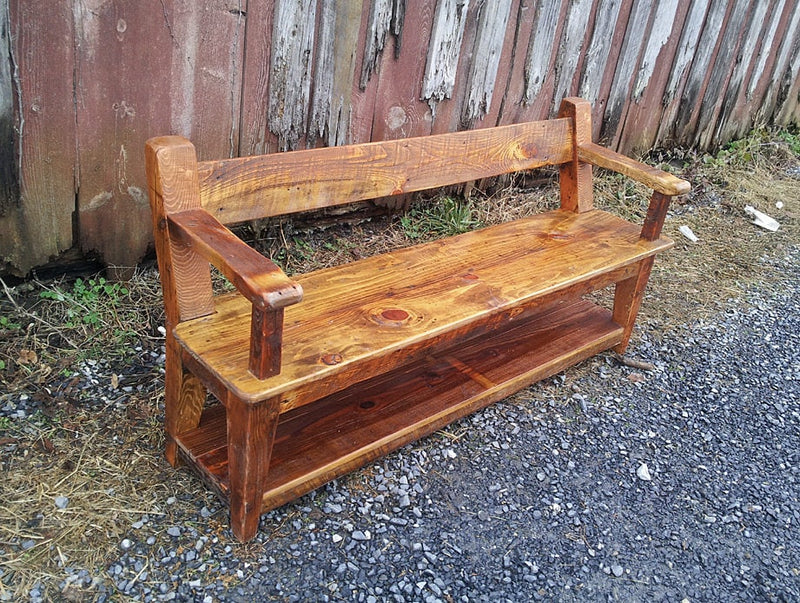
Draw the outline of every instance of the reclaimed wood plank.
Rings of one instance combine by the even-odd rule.
[[[656,54],[654,47],[650,52],[655,56],[653,64],[657,66],[646,80],[647,86],[640,87],[638,78],[635,87],[637,95],[629,104],[626,113],[625,123],[621,129],[618,148],[622,152],[636,156],[647,152],[658,144],[657,136],[662,123],[667,85],[670,78],[670,69],[664,67],[673,65],[677,59],[682,32],[688,27],[686,21],[691,2],[678,2],[676,11],[670,21],[659,9],[654,15],[654,29],[659,28],[663,33],[656,37],[656,44],[661,44],[664,32],[669,33]]]
[[[350,100],[355,70],[355,62],[360,24],[360,14],[361,6],[356,2],[337,3],[333,0],[322,0],[320,5],[319,30],[316,45],[316,56],[310,118],[308,130],[309,146],[314,147],[318,139],[328,146],[338,146],[350,142],[350,131],[352,106]]]
[[[431,134],[433,121],[430,107],[420,95],[420,84],[423,80],[426,66],[426,53],[420,50],[426,48],[430,40],[433,21],[433,4],[425,2],[416,7],[409,18],[393,23],[376,71],[369,83],[372,88],[373,99],[372,114],[364,116],[364,124],[360,132],[359,142],[390,140],[421,136]]]
[[[580,82],[578,96],[587,100],[594,106],[601,93],[601,86],[611,53],[615,34],[618,26],[618,19],[623,0],[599,0],[591,40],[586,51],[585,64]]]
[[[756,114],[755,119],[756,123],[767,123],[774,112],[779,93],[782,88],[784,78],[797,79],[797,73],[787,73],[793,53],[797,47],[797,42],[800,37],[800,11],[796,5],[787,24],[778,51],[775,55],[773,70],[770,84]]]
[[[221,222],[230,223],[417,191],[545,165],[562,163],[571,157],[568,139],[569,119],[504,126],[492,132],[491,137],[474,131],[431,137],[378,142],[357,146],[345,146],[334,149],[311,149],[295,152],[203,163],[199,165],[203,207]]]
[[[200,141],[204,152],[219,158],[238,152],[239,79],[236,74],[240,66],[242,16],[212,0],[197,2],[167,0],[155,10],[147,3],[76,3],[75,15],[77,63],[75,78],[80,184],[78,192],[78,222],[82,250],[97,250],[107,264],[133,267],[152,243],[147,197],[144,158],[141,151],[147,139],[155,133],[174,132]],[[164,69],[171,77],[152,77],[153,65]]]
[[[555,75],[555,87],[552,102],[552,108],[560,107],[562,99],[578,92],[575,83],[590,30],[589,24],[594,0],[572,0],[569,10],[562,40],[559,47]]]
[[[765,37],[766,33],[770,26],[770,20],[767,16],[769,9],[774,9],[775,2],[757,2],[753,7],[753,11],[737,55],[731,76],[721,101],[715,138],[723,143],[730,141],[737,130],[750,122],[746,98],[745,81],[752,72],[756,62],[757,56],[756,49],[760,40]]]
[[[706,24],[706,19],[711,0],[693,0],[682,29],[679,45],[673,62],[663,98],[664,110],[656,138],[664,142],[675,140],[674,121],[679,108],[679,104],[690,72],[695,53],[702,51],[697,46]],[[717,26],[715,18],[711,24],[712,28]],[[707,50],[707,42],[702,50]]]
[[[717,121],[728,85],[736,62],[729,58],[737,56],[745,30],[745,20],[750,17],[751,0],[739,0],[734,3],[725,26],[718,52],[718,58],[715,62],[704,94],[700,103],[696,127],[693,138],[694,143],[706,148],[710,145],[717,132]]]
[[[674,136],[681,140],[685,140],[691,138],[695,130],[699,106],[698,100],[704,96],[712,69],[717,57],[722,38],[721,33],[724,29],[732,4],[725,0],[711,0],[701,34],[696,44],[695,52],[686,76],[686,81],[672,121],[672,131]]]
[[[269,129],[277,136],[279,151],[299,149],[307,134],[314,52],[317,0],[276,0],[270,60],[268,119]]]
[[[491,4],[483,4],[479,9],[477,39],[473,52],[466,86],[467,92],[462,108],[461,123],[469,125],[487,115],[491,108],[503,49],[512,7],[512,0],[501,0]]]
[[[583,161],[624,174],[633,179],[646,185],[652,189],[666,195],[679,195],[688,193],[691,187],[690,183],[673,175],[647,165],[593,143],[587,143],[579,146],[577,150],[578,157]]]
[[[75,119],[72,101],[74,90],[72,66],[75,62],[73,39],[74,29],[72,11],[68,3],[54,3],[43,0],[6,0],[2,7],[7,24],[3,39],[6,52],[4,69],[8,79],[2,83],[6,93],[5,132],[3,143],[11,146],[3,160],[7,180],[6,200],[0,204],[0,270],[7,269],[21,276],[73,246],[73,215],[75,208],[77,154],[75,150]]]
[[[269,106],[269,77],[271,61],[271,40],[275,7],[275,0],[247,0],[247,24],[244,45],[242,72],[242,102],[239,149],[242,156],[270,153],[278,149],[277,137],[270,132],[268,125],[269,112],[264,109]]]
[[[545,0],[537,4],[535,17],[536,23],[531,36],[526,60],[525,79],[526,84],[524,96],[524,101],[530,105],[544,90],[546,82],[551,79],[547,77],[552,73],[555,56],[555,42],[560,34],[565,19],[560,18],[567,7],[567,0]]]
[[[427,345],[480,321],[490,324],[494,317],[571,286],[592,282],[615,268],[622,268],[672,245],[667,239],[642,243],[639,227],[597,210],[580,214],[558,211],[367,259],[342,267],[332,268],[296,277],[305,292],[305,301],[285,309],[283,363],[281,374],[262,382],[247,374],[250,305],[236,295],[218,301],[215,314],[178,325],[174,333],[197,360],[229,384],[243,400],[280,395],[294,396],[304,382],[315,383],[314,388],[337,387],[337,377],[356,370],[363,374],[409,358]],[[448,261],[431,261],[438,255]],[[366,363],[373,358],[373,370]]]
[[[422,83],[421,96],[429,104],[435,122],[437,104],[451,97],[456,78],[462,41],[469,8],[469,0],[439,0],[437,3],[428,51],[425,71]]]
[[[20,203],[18,174],[20,165],[16,159],[15,140],[15,130],[22,130],[16,122],[14,111],[14,75],[19,83],[19,68],[12,52],[9,2],[8,0],[0,0],[0,216],[6,215],[10,209],[18,207]]]
[[[635,72],[640,66],[642,51],[649,28],[648,27],[653,9],[653,2],[649,0],[634,0],[625,35],[606,104],[600,136],[612,148],[616,148],[619,140],[621,126],[624,122],[625,116],[629,102]]]

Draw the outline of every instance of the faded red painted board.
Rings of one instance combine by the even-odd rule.
[[[430,39],[433,20],[433,3],[425,2],[408,6],[405,14],[399,52],[396,56],[397,40],[392,36],[388,38],[377,70],[373,75],[365,93],[369,94],[374,89],[374,102],[371,115],[363,115],[358,141],[375,140],[389,140],[430,134],[432,130],[432,121],[430,108],[427,103],[420,99],[421,85],[425,71],[427,50]],[[360,67],[355,70],[360,74]]]
[[[723,42],[722,32],[726,29],[734,4],[724,0],[712,0],[708,10],[702,32],[699,38],[683,90],[677,107],[672,125],[672,135],[679,140],[684,141],[691,140],[696,130],[701,105],[700,101],[704,96]]]
[[[237,2],[177,0],[163,2],[156,11],[149,3],[101,2],[76,4],[77,70],[77,113],[79,158],[81,173],[78,201],[81,248],[86,252],[97,251],[108,265],[132,266],[144,255],[151,241],[151,222],[145,182],[143,149],[146,139],[154,135],[181,134],[193,140],[201,158],[231,155],[238,147],[239,80],[235,75],[241,52],[244,24]]]
[[[511,74],[512,80],[507,90],[508,97],[505,102],[501,119],[501,123],[519,123],[525,121],[533,121],[547,118],[557,110],[552,103],[554,88],[553,74],[558,56],[558,51],[569,6],[569,0],[542,0],[538,2],[522,2],[521,13],[526,22],[518,28],[517,42],[515,56],[520,59]],[[535,65],[541,78],[530,98],[526,98],[527,71],[531,63]],[[544,35],[553,43],[538,48],[537,43]],[[544,16],[551,11],[554,17],[551,23],[544,23]]]
[[[489,109],[485,117],[475,122],[475,127],[488,127],[500,125],[503,106],[505,102],[514,102],[508,100],[508,92],[517,50],[518,38],[524,27],[525,18],[521,11],[522,0],[513,0],[511,7],[503,45],[498,65],[494,91]],[[524,48],[522,52],[524,57]]]
[[[277,139],[269,130],[267,126],[268,119],[267,108],[269,104],[269,78],[274,7],[276,0],[247,0],[247,25],[244,54],[242,85],[242,107],[240,131],[240,155],[249,155],[271,153],[277,149]]]
[[[363,0],[362,5],[363,6],[354,67],[354,77],[350,102],[351,106],[351,122],[350,126],[351,134],[350,142],[367,142],[371,139],[379,79],[376,73],[372,73],[371,77],[361,85],[363,64],[365,59],[366,36],[370,35],[369,6],[370,0]],[[388,39],[383,51],[384,54],[388,53],[387,46],[392,47]]]
[[[21,141],[16,137],[17,149],[21,151],[20,164],[21,201],[19,205],[0,218],[0,268],[6,263],[15,273],[24,274],[34,267],[45,262],[73,245],[72,214],[75,208],[75,124],[72,101],[73,27],[71,7],[66,3],[54,3],[44,0],[12,0],[9,5],[11,47],[11,59],[16,62],[19,80],[13,84],[22,97],[13,99],[22,117]]]
[[[719,49],[718,59],[715,61],[706,90],[702,98],[697,116],[697,123],[693,139],[694,143],[707,148],[712,143],[715,131],[717,118],[736,63],[732,58],[736,56],[747,31],[746,20],[750,17],[752,5],[750,0],[739,0],[734,2],[726,24]]]
[[[747,102],[747,83],[752,76],[758,60],[758,47],[768,35],[773,25],[770,15],[775,12],[778,3],[782,5],[786,0],[772,0],[763,2],[756,2],[752,8],[753,12],[746,25],[743,40],[735,60],[735,65],[728,85],[723,97],[714,137],[723,143],[732,139],[739,128],[749,127],[752,122],[750,116],[751,110]]]
[[[592,38],[587,49],[587,56],[582,70],[580,83],[578,89],[578,95],[590,101],[592,105],[592,140],[600,140],[604,116],[614,80],[616,67],[626,34],[632,6],[634,0],[601,0],[597,7]],[[608,41],[599,40],[595,41],[595,37],[604,38],[608,36]],[[603,47],[608,44],[607,50]]]
[[[670,74],[669,66],[673,64],[689,8],[689,2],[680,2],[677,10],[669,37],[658,53],[654,69],[641,93],[637,95],[635,86],[633,98],[627,109],[626,119],[620,133],[619,150],[624,153],[640,153],[650,149],[656,144],[658,132],[663,118],[663,101]]]
[[[792,54],[797,51],[800,40],[800,12],[796,2],[790,8],[794,9],[787,15],[787,24],[780,37],[780,44],[776,44],[777,48],[774,52],[774,62],[771,72],[770,84],[767,89],[754,117],[755,123],[767,123],[776,109],[777,97],[787,75],[786,70],[791,63]]]

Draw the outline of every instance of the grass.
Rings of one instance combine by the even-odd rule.
[[[178,524],[196,515],[197,504],[215,508],[215,497],[187,472],[170,468],[162,458],[163,385],[161,367],[163,311],[156,270],[143,266],[127,284],[111,283],[96,275],[77,280],[31,281],[12,287],[0,282],[0,408],[13,408],[22,395],[36,401],[39,411],[21,418],[7,411],[0,422],[0,598],[25,599],[30,588],[39,581],[48,600],[92,600],[96,587],[74,584],[60,591],[66,568],[85,568],[110,584],[105,568],[119,556],[118,541],[142,515],[167,516]],[[751,286],[780,287],[780,275],[765,260],[799,243],[800,186],[797,132],[763,130],[712,155],[679,150],[653,153],[649,160],[691,180],[693,193],[674,202],[664,230],[677,246],[657,259],[638,325],[667,337],[677,328],[720,311]],[[552,172],[543,173],[544,186],[530,187],[519,181],[489,193],[476,191],[466,200],[451,196],[418,201],[409,213],[357,221],[344,220],[326,228],[299,228],[290,219],[277,220],[258,229],[258,246],[273,257],[290,273],[305,272],[476,227],[510,220],[557,206],[558,192]],[[598,169],[595,181],[596,205],[638,222],[646,210],[649,192],[643,187]],[[782,228],[774,234],[755,227],[742,209],[749,204],[778,219]],[[559,394],[545,387],[530,394],[544,397],[542,404],[558,402]],[[677,230],[685,223],[701,238],[695,245],[684,238]],[[224,537],[224,516],[209,517]],[[67,508],[59,509],[54,502],[59,495],[69,498]],[[91,367],[104,380],[94,384],[86,372]],[[566,383],[583,369],[570,370]]]

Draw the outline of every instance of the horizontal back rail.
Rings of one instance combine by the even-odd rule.
[[[573,157],[571,119],[557,119],[423,137],[297,151],[198,163],[201,205],[222,223],[229,224],[260,218],[305,211],[445,186],[570,161]]]

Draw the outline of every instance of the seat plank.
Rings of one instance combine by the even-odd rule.
[[[179,324],[174,333],[190,357],[240,398],[253,401],[280,396],[284,411],[338,391],[343,384],[377,375],[455,337],[479,335],[508,320],[538,300],[557,298],[560,291],[586,283],[604,285],[603,275],[624,268],[673,245],[666,237],[650,242],[639,238],[639,227],[598,209],[581,214],[555,211],[295,277],[306,293],[305,301],[285,309],[283,363],[281,374],[260,381],[247,372],[250,304],[236,293],[219,299],[215,314]]]

